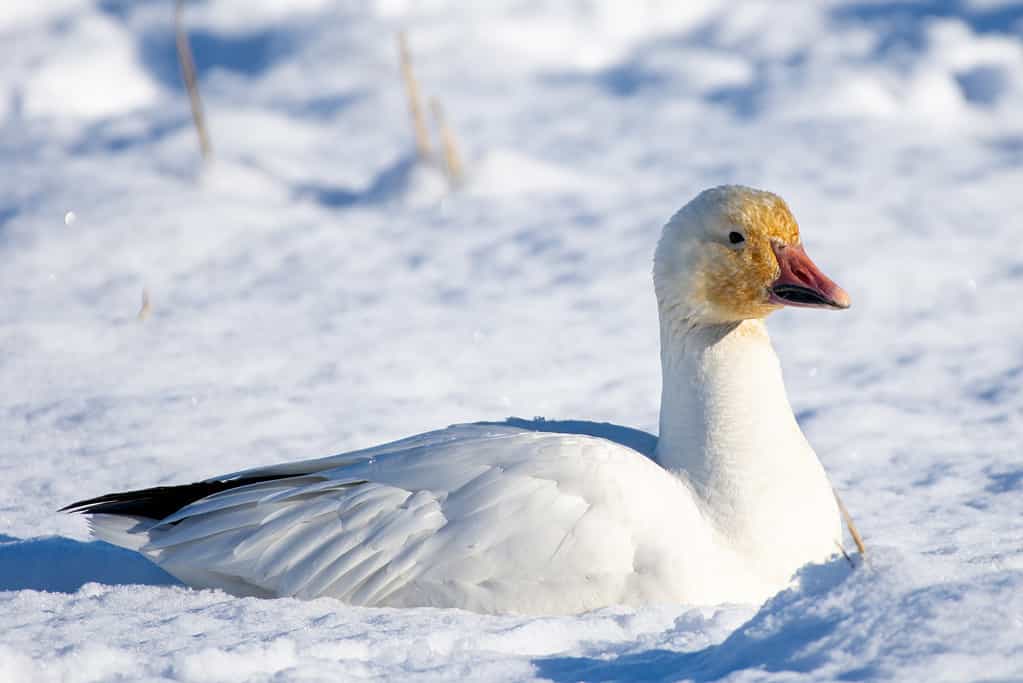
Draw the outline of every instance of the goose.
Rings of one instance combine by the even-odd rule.
[[[850,297],[807,257],[794,216],[779,195],[742,186],[720,186],[703,191],[668,220],[655,250],[653,278],[659,315],[662,388],[658,436],[602,423],[515,420],[457,425],[378,446],[324,458],[251,469],[190,484],[114,493],[73,503],[63,510],[88,513],[93,536],[139,552],[186,584],[242,596],[315,598],[327,595],[356,606],[461,608],[478,612],[536,615],[573,614],[613,605],[760,603],[789,585],[800,566],[829,559],[842,547],[840,515],[828,476],[793,415],[764,319],[783,306],[845,310]]]

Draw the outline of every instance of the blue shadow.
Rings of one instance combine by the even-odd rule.
[[[923,0],[916,2],[855,2],[835,7],[832,11],[832,16],[841,20],[848,20],[880,26],[894,39],[908,39],[908,45],[917,46],[928,19],[955,17],[968,24],[973,31],[980,33],[1023,33],[1023,3],[1009,3],[999,6],[985,7],[979,3],[975,7],[962,0]]]
[[[801,586],[798,590],[785,591],[766,603],[756,615],[721,643],[693,652],[678,652],[661,649],[654,649],[607,659],[596,657],[552,657],[534,660],[537,676],[560,683],[582,681],[715,681],[744,670],[776,672],[810,673],[823,664],[825,653],[808,645],[835,632],[845,616],[824,617],[810,614],[793,617],[791,611],[782,614],[794,600],[828,592],[847,578],[851,570],[844,559],[840,558],[826,564],[806,566],[799,574]],[[868,665],[858,669],[846,671],[839,677],[843,680],[857,680],[879,675],[874,666]],[[788,621],[783,628],[776,628],[778,618]]]
[[[0,535],[0,591],[33,590],[66,593],[73,593],[87,583],[93,582],[110,585],[136,584],[153,585],[180,585],[178,581],[139,554],[101,541],[83,542],[57,536],[22,539]]]
[[[85,126],[77,142],[73,143],[70,150],[72,155],[81,155],[97,153],[117,152],[136,146],[155,143],[183,129],[192,127],[191,119],[183,116],[169,116],[144,122],[143,130],[129,134],[119,130],[118,121],[104,120]]]
[[[278,60],[293,50],[287,32],[266,30],[234,35],[221,35],[205,29],[189,29],[188,36],[193,55],[197,78],[201,80],[211,71],[219,69],[250,77],[261,75]],[[145,34],[138,46],[140,59],[152,76],[165,87],[176,90],[185,90],[180,71],[173,30]]]
[[[898,60],[906,54],[918,53],[925,49],[931,19],[956,18],[980,34],[996,33],[1023,36],[1023,2],[986,7],[961,0],[921,0],[917,2],[875,2],[866,0],[840,5],[830,10],[830,16],[839,24],[867,27],[878,36],[873,56],[877,60]],[[542,82],[555,87],[592,86],[612,96],[628,98],[649,90],[677,89],[681,94],[690,91],[690,85],[671,69],[656,65],[670,63],[670,57],[679,47],[705,47],[713,51],[720,50],[722,21],[715,16],[684,31],[657,37],[637,44],[622,60],[598,70],[574,69],[554,70],[539,76]],[[701,98],[740,118],[751,118],[761,110],[770,80],[769,63],[751,57],[754,76],[748,84],[714,88],[701,92]],[[956,80],[965,98],[974,105],[989,106],[996,104],[1009,89],[1011,74],[998,65],[981,65],[956,74]],[[796,51],[785,60],[784,66],[797,69],[807,57]]]
[[[418,163],[416,157],[407,155],[398,158],[376,174],[368,186],[362,189],[333,186],[315,183],[299,184],[295,189],[294,196],[299,199],[308,199],[328,208],[335,209],[367,204],[384,203],[396,198],[406,191],[411,183],[412,175]]]

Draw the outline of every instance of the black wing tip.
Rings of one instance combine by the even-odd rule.
[[[79,501],[70,504],[58,509],[56,512],[73,514],[78,513],[84,513],[86,512],[85,508],[92,503],[94,499]]]
[[[58,512],[66,512],[72,514],[80,513],[87,514],[95,511],[93,508],[116,500],[119,494],[111,493],[105,495],[78,501],[67,505],[59,509]]]
[[[179,487],[156,487],[153,488],[110,493],[95,497],[74,502],[59,509],[58,512],[66,512],[72,514],[98,514],[103,513],[118,514],[118,510],[129,504],[142,505],[145,501],[159,498],[161,492]],[[126,511],[120,514],[128,514]]]
[[[209,480],[182,485],[164,486],[110,493],[72,503],[60,509],[59,512],[90,514],[107,514],[123,516],[140,517],[158,520],[164,519],[186,506],[203,498],[229,489],[286,477],[272,475],[244,477],[226,480]]]

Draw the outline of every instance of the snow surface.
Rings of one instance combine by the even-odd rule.
[[[0,11],[0,484],[0,681],[673,680],[1023,680],[1023,336],[1018,309],[1023,277],[1023,6],[994,0],[795,3],[669,2],[281,2],[274,0],[191,3],[187,13],[216,159],[203,171],[173,49],[171,2],[5,0]],[[870,563],[852,572],[843,560],[803,570],[801,586],[757,607],[609,609],[574,617],[529,619],[438,610],[356,609],[331,601],[256,600],[184,588],[134,554],[89,540],[84,519],[54,512],[64,503],[113,490],[182,482],[262,464],[334,453],[453,423],[518,416],[604,420],[654,431],[659,397],[658,340],[649,264],[661,223],[698,189],[736,181],[780,192],[795,209],[812,255],[854,298],[848,313],[783,311],[770,322],[797,415],[868,539]],[[461,192],[450,193],[437,170],[417,165],[396,64],[395,31],[408,29],[422,88],[440,97],[461,141],[470,178]],[[143,288],[150,294],[151,316],[137,320]]]

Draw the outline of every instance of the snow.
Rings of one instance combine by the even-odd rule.
[[[615,680],[1016,680],[1023,677],[1023,463],[1023,333],[1016,312],[1023,275],[1018,216],[1023,215],[1023,6],[1007,2],[674,3],[408,2],[191,3],[186,11],[216,158],[203,170],[173,49],[171,3],[4,2],[0,25],[0,387],[0,681]],[[248,600],[183,587],[135,555],[89,539],[84,519],[54,512],[67,502],[113,490],[183,482],[248,467],[339,452],[457,422],[543,415],[656,428],[660,373],[649,263],[661,223],[701,188],[738,181],[782,193],[800,219],[809,254],[853,296],[848,313],[785,311],[769,321],[798,417],[869,542],[870,561],[853,572],[843,560],[803,570],[799,586],[760,606],[612,608],[574,617],[531,619],[437,610],[355,609],[332,601]],[[423,91],[439,97],[463,147],[468,184],[452,193],[438,170],[417,164],[396,64],[395,31],[407,29]],[[149,291],[150,315],[139,320],[142,290]]]

